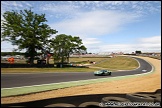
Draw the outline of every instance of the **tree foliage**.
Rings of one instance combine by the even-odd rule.
[[[45,22],[47,22],[46,17],[45,19],[45,14],[40,14],[42,15],[36,14],[30,10],[26,10],[26,8],[24,11],[20,10],[20,12],[14,11],[7,11],[3,14],[4,20],[2,20],[2,34],[2,41],[9,41],[13,44],[11,45],[17,45],[19,50],[26,49],[26,56],[30,57],[30,63],[33,63],[34,59],[34,56],[37,55],[37,50],[41,50],[45,49],[43,47],[49,42],[48,38],[53,34],[55,34],[58,32],[55,30],[50,28]]]
[[[53,37],[50,41],[50,45],[52,49],[53,47],[54,57],[54,62],[57,63],[61,62],[63,64],[65,62],[69,62],[69,60],[70,54],[77,53],[83,53],[81,52],[86,51],[86,47],[83,45],[82,40],[81,38],[80,40],[80,38],[76,36],[72,37],[71,35],[59,34],[61,35],[57,35],[54,39]]]

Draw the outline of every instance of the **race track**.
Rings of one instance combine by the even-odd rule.
[[[152,70],[152,66],[147,62],[145,60],[138,58],[134,58],[139,61],[140,66],[139,68],[134,70],[128,71],[126,71],[112,72],[112,75],[110,76],[94,76],[93,72],[71,72],[51,73],[46,73],[26,74],[1,74],[1,88],[10,88],[15,87],[28,86],[44,84],[55,83],[64,82],[73,81],[84,80],[100,78],[109,77],[123,76],[130,75],[140,74],[150,72]],[[147,71],[142,71],[145,70]]]

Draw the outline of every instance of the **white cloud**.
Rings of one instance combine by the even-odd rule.
[[[154,36],[150,37],[144,38],[139,39],[139,48],[141,48],[145,50],[149,50],[147,51],[151,50],[156,51],[161,51],[161,36]]]
[[[23,8],[31,7],[32,5],[29,3],[25,1],[1,1],[1,9],[6,10],[4,11],[8,10],[12,11],[10,10],[16,10],[14,9],[19,10]]]
[[[161,36],[152,36],[154,37],[143,38],[139,39],[139,42],[144,43],[157,44],[157,43],[160,44],[161,42]]]
[[[97,45],[99,44],[91,44],[91,46],[94,46],[92,47],[88,46],[88,49],[90,52],[94,50],[94,51],[99,52],[120,52],[129,53],[133,52],[137,50],[141,50],[143,52],[161,52],[161,36],[151,36],[153,37],[145,38],[141,38],[137,40],[134,40],[134,43],[130,44],[103,44]],[[93,43],[93,40],[91,40],[91,43]]]
[[[1,1],[1,7],[4,5],[10,5],[9,1]]]
[[[150,2],[146,1],[78,1],[70,2],[72,1],[65,2],[65,1],[63,2],[59,2],[55,3],[53,2],[39,6],[41,11],[42,10],[53,12],[51,13],[56,14],[61,14],[61,16],[69,15],[70,16],[74,14],[74,13],[78,13],[78,10],[82,10],[86,11],[100,9],[119,10],[130,11],[135,14],[145,15],[143,14],[148,13],[156,11],[160,11],[160,2],[156,2],[154,1]],[[158,6],[155,6],[156,5]]]
[[[106,45],[101,45],[100,47],[100,51],[103,52],[128,52],[136,50],[134,48],[133,50],[133,45],[129,44],[108,44]]]
[[[22,3],[17,1],[2,1],[1,4],[1,6],[6,8],[10,6],[19,7],[23,7]]]
[[[100,41],[96,38],[86,38],[83,40],[83,44],[87,46],[88,45],[101,43],[101,41]]]
[[[13,51],[14,48],[17,48],[17,46],[15,46],[11,45],[11,43],[6,41],[2,41],[4,42],[1,42],[1,52],[9,52]],[[3,45],[2,46],[2,44],[3,44]]]
[[[116,11],[112,11],[98,10],[99,11],[82,12],[75,13],[73,14],[73,18],[69,19],[53,24],[51,24],[51,27],[56,28],[57,26],[57,30],[62,33],[74,35],[89,36],[99,36],[107,34],[112,33],[121,29],[122,26],[128,23],[134,22],[139,16],[137,15],[132,14],[128,13],[120,12]]]
[[[61,2],[61,4],[54,4],[54,2],[50,2],[49,4],[37,5],[35,5],[41,8],[37,9],[41,12],[50,13],[50,16],[54,16],[57,17],[60,22],[55,21],[55,23],[51,24],[49,24],[52,28],[57,30],[59,34],[63,33],[69,35],[76,36],[80,36],[83,41],[84,44],[88,49],[89,50],[93,52],[99,52],[97,51],[104,52],[106,51],[111,52],[120,51],[127,52],[131,52],[136,50],[149,51],[161,51],[161,36],[154,36],[147,38],[143,38],[136,40],[135,44],[115,44],[117,43],[111,44],[103,44],[99,38],[102,38],[103,35],[108,35],[115,32],[120,31],[125,25],[129,23],[134,23],[132,22],[137,21],[142,17],[139,15],[143,15],[143,13],[156,12],[161,10],[161,6],[161,2],[145,2],[137,1],[139,2],[132,1],[134,2],[128,1],[85,1],[87,2],[82,1],[78,1],[72,2],[73,1],[69,1],[67,2]],[[23,1],[19,2],[17,2],[5,1],[1,2],[1,19],[3,19],[2,14],[2,13],[11,8],[15,9],[15,7],[20,8],[29,6],[31,7],[32,6],[30,2]],[[13,46],[6,43],[1,48],[1,50],[12,49]],[[155,5],[153,4],[160,4],[160,5],[153,6]],[[127,11],[131,10],[132,12],[130,13]],[[63,20],[58,18],[60,18],[64,18]],[[123,10],[124,11],[119,11],[119,10]],[[37,4],[37,2],[34,3]],[[87,8],[84,7],[86,6]]]
[[[80,7],[70,4],[72,5],[61,4],[63,5],[57,5],[53,3],[49,4],[45,4],[40,6],[40,9],[44,11],[48,11],[53,13],[54,14],[67,14],[71,15],[71,14],[76,12],[78,10],[76,9]]]
[[[31,7],[33,6],[29,3],[25,1],[21,1],[21,2],[30,7]]]
[[[24,1],[1,1],[1,19],[4,17],[2,16],[4,12],[14,10],[21,10],[23,8],[27,8],[29,5],[31,8],[32,5]]]

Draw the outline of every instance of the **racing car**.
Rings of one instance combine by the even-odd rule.
[[[94,74],[96,76],[107,75],[111,75],[111,71],[107,70],[98,70],[100,71],[95,71]]]

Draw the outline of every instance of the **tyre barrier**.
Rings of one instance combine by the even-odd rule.
[[[98,102],[85,102],[81,104],[77,107],[100,107],[100,103]]]
[[[149,94],[148,96],[154,99],[154,102],[156,102],[156,100],[159,100],[159,103],[161,101],[161,94],[155,94],[155,95],[151,95]],[[159,99],[160,99],[160,100]]]
[[[110,96],[108,97],[104,97],[102,98],[100,106],[105,107],[117,106],[118,108],[120,105],[116,103],[118,102],[131,102],[131,101],[125,98],[119,97],[114,97]]]
[[[145,94],[126,94],[126,98],[133,102],[154,102],[154,98],[153,98],[149,96],[148,97],[148,93],[147,95]]]
[[[155,102],[160,102],[161,105],[161,97],[157,97],[159,98],[155,98],[154,101]]]
[[[150,95],[150,97],[154,98],[154,102],[161,102],[161,94],[156,94],[154,95]]]
[[[115,102],[115,107],[117,102],[118,103],[120,104],[116,105],[119,107],[130,107],[129,102],[132,106],[131,107],[134,105],[135,106],[150,107],[154,105],[154,106],[159,107],[161,106],[161,90],[157,90],[154,92],[139,92],[135,93],[119,94],[107,94],[89,95],[83,95],[71,97],[55,98],[44,100],[42,100],[30,102],[7,104],[1,104],[1,107],[29,107],[33,106],[38,107],[114,107],[113,103],[114,104]],[[142,105],[142,103],[146,103],[148,105],[146,106]],[[133,104],[136,103],[137,101],[137,104]],[[69,103],[66,102],[68,101]],[[151,102],[151,106],[150,104]],[[121,105],[122,104],[124,105]]]
[[[55,104],[51,104],[44,107],[77,107],[75,105],[66,103],[57,103]]]
[[[161,94],[161,89],[157,89],[155,92],[156,94],[159,93]]]
[[[148,105],[150,103],[153,103],[154,106],[155,104],[161,106],[161,94],[126,94],[126,99],[127,97],[130,101],[134,102],[138,102],[143,103],[141,102],[145,103],[149,103],[147,104],[145,105]],[[154,107],[150,105],[151,106],[141,106],[144,107]]]
[[[129,102],[131,101],[125,98],[119,97],[105,97],[103,98],[102,98],[101,102],[106,102],[110,101],[115,102]]]

